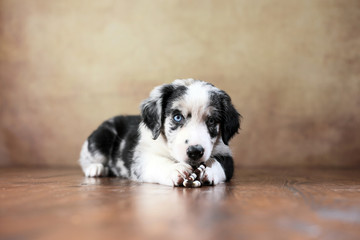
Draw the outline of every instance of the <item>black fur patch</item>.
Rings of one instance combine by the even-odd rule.
[[[188,88],[184,86],[175,86],[171,84],[167,84],[162,86],[161,91],[161,96],[157,99],[149,99],[143,104],[141,109],[143,121],[148,128],[152,131],[153,135],[153,139],[157,139],[161,132],[164,133],[164,122],[166,117],[168,113],[167,111],[171,108],[171,103],[185,94]],[[160,109],[158,109],[160,105]]]
[[[96,152],[100,152],[100,153],[108,158],[110,156],[113,143],[116,137],[116,134],[114,133],[115,129],[113,125],[109,122],[103,122],[88,138],[88,150],[93,154]]]
[[[153,138],[155,139],[159,136],[161,127],[161,119],[158,113],[158,110],[157,101],[153,100],[155,101],[147,101],[145,105],[144,103],[141,108],[142,118],[144,123],[152,132]]]
[[[209,117],[206,122],[206,123],[208,130],[209,133],[211,138],[214,138],[218,136],[218,129],[217,131],[218,120],[216,120],[216,117]]]
[[[211,105],[215,107],[217,109],[219,109],[220,125],[220,129],[222,137],[223,142],[227,145],[228,145],[229,140],[237,133],[240,126],[241,115],[238,113],[231,102],[231,100],[230,96],[226,93],[224,91],[220,90],[221,91],[216,91],[212,92],[210,97],[211,103]]]
[[[129,116],[125,117],[123,116],[119,116],[114,118],[114,122],[116,129],[118,133],[119,144],[114,144],[113,155],[112,159],[117,162],[120,158],[124,163],[125,166],[129,171],[130,169],[133,157],[134,149],[138,142],[139,137],[138,128],[141,120],[140,116]],[[124,141],[124,148],[120,152],[120,146],[122,141]]]
[[[226,177],[226,181],[230,181],[231,177],[232,178],[234,170],[234,165],[233,158],[231,156],[215,155],[214,158],[220,163],[224,170]]]
[[[180,86],[174,87],[172,84],[173,88],[172,91],[170,89],[166,89],[166,91],[164,91],[164,95],[162,117],[162,123],[164,123],[166,117],[172,114],[176,114],[172,108],[172,103],[174,102],[186,94],[187,89],[188,88],[184,86]],[[181,112],[179,111],[177,112],[181,114]],[[169,95],[170,90],[171,92]]]
[[[121,176],[120,170],[116,166],[117,161],[121,159],[124,163],[124,166],[130,171],[131,164],[133,156],[133,151],[135,146],[137,145],[139,136],[138,131],[138,127],[141,120],[140,116],[117,116],[110,120],[108,120],[103,123],[92,133],[88,139],[89,146],[89,150],[92,154],[93,152],[98,151],[105,156],[108,161],[105,165],[109,166],[111,174],[117,176]],[[120,146],[123,141],[125,143],[123,151],[120,151]]]

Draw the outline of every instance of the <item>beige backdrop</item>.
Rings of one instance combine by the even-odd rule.
[[[211,82],[231,95],[237,108],[244,116],[242,130],[232,143],[237,166],[248,166],[360,166],[360,0],[336,0],[299,1],[295,0],[229,1],[113,1],[65,0],[59,1],[37,0],[0,0],[0,166],[15,164],[76,166],[81,144],[94,128],[103,120],[117,114],[137,114],[139,104],[154,86],[180,78],[193,77]]]

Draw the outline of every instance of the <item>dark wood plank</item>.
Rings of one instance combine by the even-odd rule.
[[[204,187],[197,189],[174,188],[153,184],[143,184],[115,178],[88,179],[83,177],[79,169],[28,169],[2,168],[0,172],[0,239],[126,239],[196,239],[237,239],[356,239],[360,238],[360,170],[330,169],[237,169],[233,181],[213,187]]]

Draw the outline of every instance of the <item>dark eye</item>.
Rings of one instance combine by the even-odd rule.
[[[209,125],[211,125],[215,124],[215,122],[214,118],[208,118],[208,120],[207,121]]]
[[[180,122],[183,120],[183,116],[180,114],[176,114],[176,116],[175,114],[173,118],[174,120],[174,121],[179,123]]]

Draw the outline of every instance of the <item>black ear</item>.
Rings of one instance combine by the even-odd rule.
[[[225,144],[228,145],[229,140],[237,133],[240,127],[240,122],[241,116],[234,107],[232,103],[231,104],[231,100],[230,96],[223,91],[222,90],[220,96],[221,102],[221,108],[222,108],[220,128],[221,129],[222,139]]]
[[[156,100],[146,99],[141,106],[141,111],[142,119],[145,125],[152,131],[153,139],[157,139],[160,134],[161,126],[161,113],[160,111],[161,103],[159,107],[159,104]]]
[[[164,117],[164,110],[166,106],[167,99],[173,88],[171,85],[163,85],[158,87],[157,87],[150,93],[150,97],[144,101],[141,105],[141,113],[142,119],[144,123],[152,132],[153,138],[154,140],[158,138],[160,134],[163,123]]]

